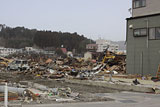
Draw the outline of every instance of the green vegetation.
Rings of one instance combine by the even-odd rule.
[[[63,44],[64,48],[71,51],[75,48],[77,53],[81,53],[85,51],[86,45],[86,44],[91,43],[93,43],[93,41],[89,39],[88,39],[82,35],[80,35],[76,33],[72,33],[64,32],[66,33],[61,32],[43,31],[39,31],[35,29],[29,29],[22,27],[11,28],[9,27],[3,27],[2,25],[2,28],[0,32],[0,45],[5,47],[14,48],[23,48],[27,46],[35,46],[43,49],[51,47],[55,48],[53,49],[60,48]]]

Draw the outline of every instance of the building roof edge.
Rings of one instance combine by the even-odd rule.
[[[156,16],[160,15],[160,13],[155,13],[157,14],[153,14],[141,16],[134,17],[126,18],[126,20],[130,20],[135,19],[148,17]]]

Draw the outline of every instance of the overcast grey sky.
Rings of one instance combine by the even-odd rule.
[[[50,30],[54,31],[71,32],[77,32],[78,34],[82,34],[88,38],[97,39],[100,37],[103,38],[116,41],[121,40],[125,40],[126,26],[125,28],[126,24],[125,18],[130,17],[130,13],[128,11],[129,8],[131,8],[131,0],[0,0],[0,23],[12,27],[23,26],[31,29],[34,28],[41,30]]]

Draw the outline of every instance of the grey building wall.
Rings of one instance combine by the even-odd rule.
[[[146,7],[138,8],[132,10],[132,17],[141,16],[153,14],[160,13],[160,0],[146,0]]]
[[[137,18],[131,18],[127,20],[127,73],[132,74],[139,74],[146,75],[150,74],[155,76],[157,72],[158,66],[160,62],[160,40],[148,40],[148,38],[147,36],[143,37],[134,37],[133,34],[133,29],[139,28],[147,28],[147,20],[148,22],[148,27],[160,27],[160,15],[156,15],[156,16],[145,17]],[[130,25],[133,25],[133,28],[129,28]]]

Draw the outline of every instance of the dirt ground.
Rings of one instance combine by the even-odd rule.
[[[22,74],[17,74],[14,72],[1,72],[0,74],[0,78],[1,80],[5,80],[13,82],[19,83],[19,81],[29,81],[41,84],[49,87],[50,88],[65,88],[69,87],[73,90],[71,91],[82,93],[86,93],[84,92],[91,93],[109,93],[118,92],[117,90],[109,89],[104,88],[106,87],[99,87],[83,85],[75,84],[66,83],[64,80],[65,79],[59,80],[53,80],[49,79],[51,80],[44,78],[45,79],[39,78],[35,78],[31,76],[21,75]]]
[[[114,99],[100,97],[95,95],[98,93],[115,93],[119,92],[119,91],[111,89],[107,89],[103,87],[99,87],[83,85],[67,83],[63,80],[65,79],[57,80],[50,80],[45,78],[41,79],[43,78],[35,78],[31,76],[29,76],[18,74],[15,72],[1,72],[0,74],[0,78],[1,80],[5,80],[13,82],[19,83],[19,81],[30,81],[32,82],[41,84],[46,86],[50,88],[67,88],[67,87],[71,88],[72,92],[79,93],[79,98],[78,96],[77,102],[85,102],[106,101],[110,101]],[[49,101],[42,101],[45,103],[52,103]]]

